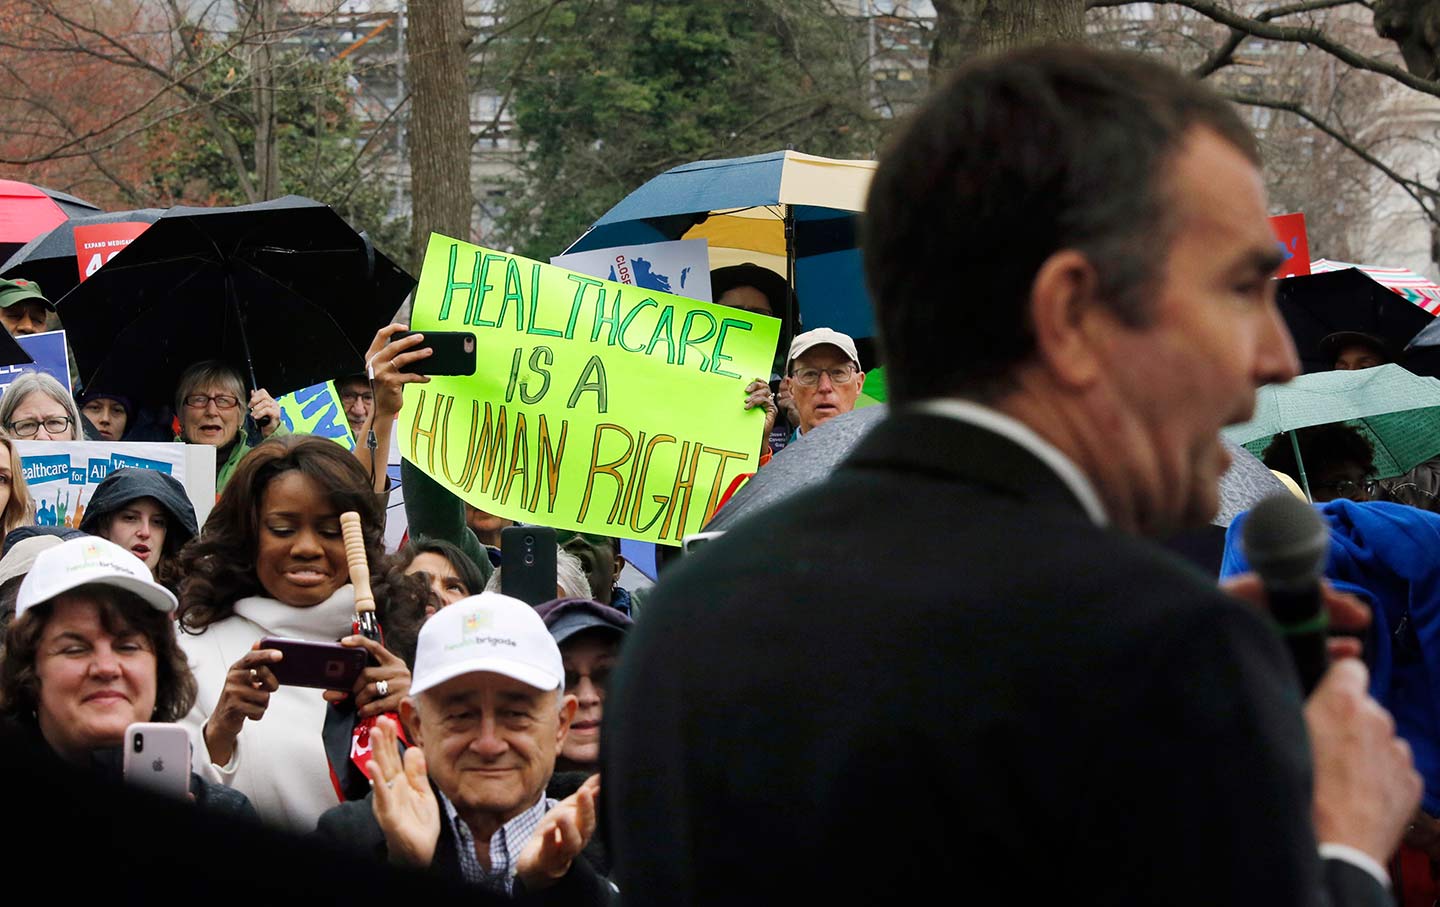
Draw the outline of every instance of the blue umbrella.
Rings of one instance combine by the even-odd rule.
[[[696,162],[675,167],[643,184],[599,219],[567,252],[574,252],[679,239],[705,238],[709,244],[712,269],[747,262],[760,264],[790,279],[806,328],[829,327],[857,338],[872,337],[875,329],[856,241],[857,221],[876,164],[872,161],[833,160],[789,151],[780,151],[748,157]],[[786,348],[790,339],[782,334],[780,347]]]

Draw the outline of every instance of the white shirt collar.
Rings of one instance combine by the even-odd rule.
[[[1077,465],[1056,447],[1023,423],[994,409],[969,401],[950,398],[922,400],[912,406],[914,410],[949,418],[977,426],[1004,437],[1025,449],[1049,466],[1076,497],[1092,521],[1098,526],[1108,526],[1108,517],[1100,498],[1093,485]]]

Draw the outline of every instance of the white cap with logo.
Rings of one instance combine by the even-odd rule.
[[[152,578],[149,568],[134,554],[103,538],[87,536],[69,540],[39,553],[20,586],[16,601],[16,618],[27,610],[83,585],[92,584],[111,586],[133,593],[158,610],[168,613],[175,610],[177,603],[175,596]]]
[[[842,351],[858,368],[859,364],[858,351],[852,338],[846,334],[827,328],[817,328],[798,335],[792,340],[787,359],[788,364],[807,351],[819,345],[833,345]]]
[[[491,592],[487,592],[460,600],[442,609],[424,623],[419,634],[410,694],[415,695],[467,673],[494,672],[544,691],[561,689],[565,677],[559,648],[540,617],[531,606],[515,598]]]

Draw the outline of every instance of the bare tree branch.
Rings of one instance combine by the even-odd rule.
[[[1157,5],[1175,5],[1190,9],[1216,22],[1254,37],[1276,41],[1291,42],[1315,47],[1356,69],[1372,72],[1389,77],[1409,88],[1440,98],[1440,81],[1416,77],[1406,69],[1384,60],[1361,53],[1333,39],[1318,28],[1275,25],[1258,17],[1245,16],[1211,0],[1151,0]],[[1126,5],[1118,0],[1096,0],[1096,6],[1111,6]],[[1290,5],[1287,9],[1307,5],[1298,3]],[[1313,0],[1322,4],[1328,0]]]
[[[1440,224],[1440,209],[1436,208],[1437,194],[1435,190],[1416,180],[1408,178],[1397,172],[1341,131],[1307,109],[1302,104],[1238,92],[1226,92],[1225,96],[1236,103],[1286,112],[1301,118],[1362,160],[1393,182],[1415,201],[1432,224]]]

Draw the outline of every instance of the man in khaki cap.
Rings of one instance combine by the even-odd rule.
[[[800,421],[794,439],[833,417],[853,411],[864,382],[864,373],[860,367],[858,353],[853,339],[847,335],[827,328],[817,328],[797,336],[792,342],[787,359],[787,382]]]

